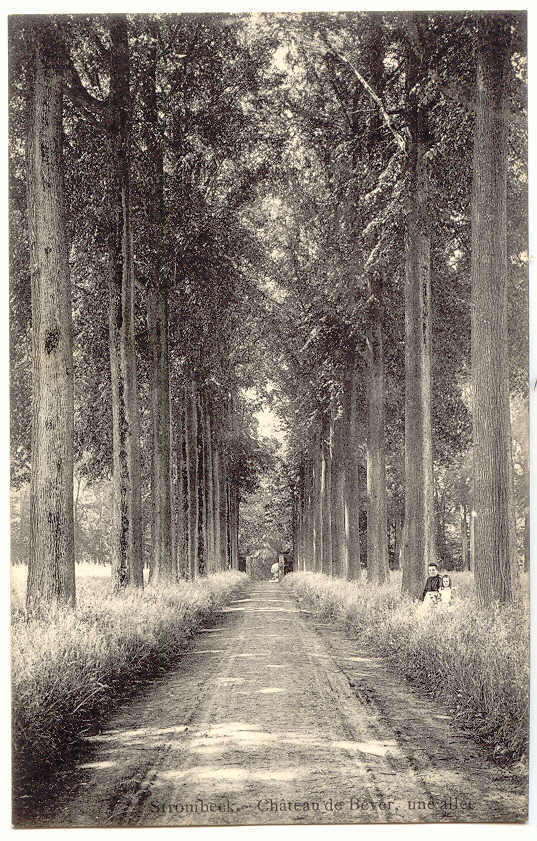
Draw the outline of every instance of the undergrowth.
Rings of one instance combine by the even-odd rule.
[[[231,571],[202,578],[197,582],[182,581],[175,584],[148,587],[141,591],[130,588],[116,594],[110,592],[109,580],[96,576],[77,580],[77,607],[73,610],[55,607],[39,618],[28,617],[24,608],[23,590],[16,574],[12,593],[12,679],[13,765],[16,778],[45,773],[47,767],[57,766],[64,753],[77,744],[80,734],[111,706],[113,700],[143,681],[174,668],[186,643],[202,622],[206,621],[224,605],[245,579],[244,573]]]
[[[438,609],[426,610],[422,604],[401,595],[401,574],[392,573],[389,581],[381,586],[330,578],[318,573],[293,573],[285,577],[285,584],[323,621],[342,621],[357,640],[389,659],[396,670],[446,704],[455,718],[472,729],[473,734],[491,747],[495,759],[501,761],[516,760],[527,756],[529,709],[529,608],[526,602],[483,609],[476,604],[471,573],[451,573],[454,587],[454,601],[449,610]]]

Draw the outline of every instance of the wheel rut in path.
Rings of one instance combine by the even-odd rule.
[[[250,582],[219,616],[213,627],[204,628],[178,660],[177,669],[150,684],[143,695],[123,705],[102,730],[87,738],[87,752],[79,759],[77,783],[31,822],[35,826],[113,826],[326,823],[471,822],[525,821],[526,817],[526,781],[490,763],[481,748],[451,725],[442,706],[418,696],[378,658],[358,649],[342,630],[316,623],[281,584]]]

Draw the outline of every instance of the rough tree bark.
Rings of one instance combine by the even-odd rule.
[[[468,570],[475,570],[475,513],[473,509],[470,512],[469,539],[469,551],[468,566]]]
[[[429,215],[427,162],[428,134],[426,114],[417,101],[416,84],[420,73],[415,45],[409,48],[407,74],[407,89],[410,102],[410,146],[408,156],[409,183],[408,188],[405,247],[405,531],[402,589],[416,599],[422,592],[427,565],[435,560],[434,545],[435,536],[434,517],[431,402],[431,300]]]
[[[200,574],[207,575],[207,558],[208,546],[207,523],[207,447],[206,424],[204,408],[203,392],[200,390],[198,410],[198,423],[200,443],[199,452],[198,478],[199,486],[199,508],[200,512],[199,523],[199,564]]]
[[[170,398],[169,403],[169,416],[168,421],[170,433],[170,458],[169,462],[170,466],[169,475],[170,501],[170,534],[171,556],[172,571],[174,580],[178,579],[177,554],[177,513],[176,502],[177,466],[176,459],[173,457],[175,452],[174,429],[172,403]]]
[[[131,583],[143,587],[142,524],[139,427],[134,329],[134,287],[129,175],[130,137],[129,53],[126,17],[112,17],[110,24],[111,48],[111,67],[108,132],[112,189],[112,234],[109,250],[110,265],[109,286],[109,301],[110,353],[112,388],[113,444],[113,486],[114,490],[112,558],[112,573],[116,587]]]
[[[228,569],[229,551],[228,519],[227,515],[228,499],[228,486],[224,460],[221,459],[220,493],[221,506],[220,507],[220,520],[221,550],[222,556],[221,560],[222,570]]]
[[[302,515],[301,526],[302,530],[301,551],[301,571],[308,571],[311,569],[312,553],[312,526],[310,514],[310,506],[311,464],[311,460],[309,454],[304,456],[303,469],[302,502]]]
[[[228,475],[228,522],[229,544],[229,564],[231,569],[238,569],[238,537],[239,503],[238,492],[235,481],[234,466],[232,461]],[[238,432],[237,427],[237,416],[235,395],[232,392],[229,397],[228,408],[228,426],[230,439],[233,443],[236,440]]]
[[[349,580],[358,580],[361,574],[359,521],[360,505],[359,446],[359,428],[357,406],[357,394],[358,372],[356,361],[356,354],[353,350],[349,355],[346,378],[344,384],[344,409],[347,422],[347,431],[345,447],[345,525],[348,549],[348,557],[347,576]]]
[[[80,492],[82,481],[82,476],[78,475],[76,483],[76,490],[73,507],[74,540],[74,547],[75,563],[77,562],[76,545],[79,533],[80,526],[78,516],[78,508],[79,504]]]
[[[26,601],[29,609],[48,603],[75,604],[75,576],[73,510],[73,384],[71,294],[64,214],[62,109],[63,101],[62,60],[64,54],[53,23],[42,21],[33,28],[33,86],[27,145],[27,194],[32,302],[32,426],[30,548]]]
[[[331,509],[331,465],[332,453],[331,426],[328,420],[323,414],[321,440],[321,483],[320,490],[322,525],[322,565],[321,570],[324,574],[332,575],[332,532]]]
[[[160,340],[159,336],[160,328],[157,324],[158,303],[154,292],[150,287],[147,291],[146,307],[148,331],[148,341],[150,352],[150,399],[152,424],[151,429],[151,466],[150,483],[151,505],[151,545],[149,561],[149,583],[158,579],[159,575],[161,544],[161,532],[160,501],[159,497],[160,487],[161,462],[159,450],[160,433],[159,424],[160,390],[162,386],[160,378],[160,368],[158,361]]]
[[[311,460],[309,454],[304,460],[303,487],[302,543],[302,563],[301,570],[306,571],[311,569],[312,553],[312,527],[310,514],[311,476]]]
[[[186,577],[186,572],[188,564],[187,555],[187,530],[185,508],[185,460],[183,451],[184,439],[183,408],[180,406],[176,413],[175,434],[175,448],[177,477],[176,482],[176,563],[177,573],[179,577]]]
[[[308,539],[307,506],[307,492],[308,470],[307,460],[304,455],[301,464],[300,489],[300,519],[299,523],[300,533],[300,560],[298,568],[302,571],[306,570],[307,547]]]
[[[323,538],[322,529],[323,525],[321,491],[322,453],[322,435],[320,431],[320,421],[318,423],[314,438],[314,456],[315,460],[314,465],[313,520],[314,526],[313,530],[314,540],[314,560],[313,569],[316,573],[322,571],[323,545]]]
[[[346,433],[346,425],[344,416],[334,421],[334,444],[332,462],[332,531],[333,553],[333,572],[335,576],[346,578],[348,571],[348,536],[345,518],[345,482],[346,474],[344,444]]]
[[[206,488],[207,500],[207,562],[206,566],[207,572],[212,573],[216,571],[215,558],[215,524],[214,509],[215,505],[214,496],[214,479],[213,475],[214,467],[214,453],[211,414],[211,406],[209,398],[206,398],[205,412],[206,422],[207,454]]]
[[[229,523],[229,511],[228,474],[225,454],[221,451],[219,460],[220,466],[220,529],[221,551],[221,569],[224,570],[228,569],[230,564],[228,527]]]
[[[157,92],[157,43],[158,33],[153,28],[150,34],[149,57],[149,71],[144,81],[143,90],[145,125],[145,138],[149,171],[149,192],[146,197],[151,235],[151,273],[147,293],[147,305],[151,367],[150,368],[153,454],[152,459],[153,535],[151,579],[172,580],[175,576],[171,540],[169,385],[167,272],[163,257],[164,252],[165,226],[163,151],[161,133],[159,126],[159,106]]]
[[[190,578],[197,578],[199,574],[198,558],[199,538],[199,496],[198,473],[198,429],[197,406],[197,386],[193,379],[185,388],[185,430],[187,485],[187,509],[188,513],[187,522],[188,568]]]
[[[230,556],[231,568],[235,569],[239,569],[238,544],[239,507],[239,502],[237,490],[235,486],[230,484],[230,501],[229,514],[230,536]]]
[[[478,600],[483,606],[495,601],[508,602],[512,599],[516,566],[512,514],[512,480],[510,415],[508,371],[506,193],[507,173],[507,135],[505,115],[510,54],[510,28],[507,16],[481,14],[478,18],[477,59],[477,95],[474,140],[472,209],[472,357],[473,405],[474,554],[474,571]]]
[[[307,488],[306,511],[306,543],[305,570],[309,571],[313,571],[314,567],[314,518],[313,514],[314,508],[314,461],[313,454],[309,456],[307,463]]]
[[[402,540],[403,522],[403,518],[400,510],[397,508],[395,518],[395,535],[394,558],[394,569],[398,569],[400,565],[400,559]]]
[[[440,565],[445,566],[450,559],[448,557],[448,551],[446,537],[446,495],[445,488],[435,492],[435,504],[436,552]]]
[[[459,506],[460,518],[460,528],[461,550],[461,569],[464,570],[469,569],[468,556],[468,536],[466,512],[466,506],[461,502]]]
[[[389,575],[387,534],[385,442],[384,403],[384,367],[382,322],[383,318],[382,288],[380,278],[372,278],[369,285],[370,299],[367,340],[368,380],[368,431],[367,464],[368,514],[367,529],[367,579],[379,583],[384,582]]]
[[[214,495],[214,548],[215,570],[220,571],[224,569],[223,563],[222,552],[221,517],[220,513],[221,501],[220,497],[221,489],[221,469],[219,445],[219,439],[215,431],[213,438],[213,473]]]

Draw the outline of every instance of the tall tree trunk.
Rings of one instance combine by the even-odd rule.
[[[175,577],[171,539],[170,442],[170,429],[169,384],[167,354],[167,323],[166,304],[160,292],[150,288],[147,294],[149,337],[151,352],[151,385],[152,435],[152,538],[153,542],[151,566],[152,570],[151,579],[156,578],[171,580]]]
[[[305,544],[304,571],[312,571],[314,568],[314,530],[313,507],[313,467],[314,459],[311,453],[306,461],[305,518]]]
[[[394,569],[398,569],[400,566],[400,558],[402,541],[403,519],[399,506],[396,510],[395,521],[395,535],[394,558]]]
[[[295,488],[292,496],[291,505],[291,550],[295,559],[299,562],[300,555],[299,542],[300,538],[299,529],[299,502],[297,496],[297,488]]]
[[[446,493],[444,488],[436,496],[437,509],[436,516],[437,520],[436,535],[437,556],[442,566],[446,566],[447,562],[452,560],[448,556],[446,537]]]
[[[75,539],[75,563],[76,561],[76,538],[78,535],[80,529],[78,519],[78,509],[82,477],[79,475],[76,482],[76,492],[74,501],[73,516]]]
[[[208,509],[207,486],[207,462],[208,458],[207,447],[207,434],[204,398],[200,391],[199,410],[199,422],[201,433],[201,439],[199,473],[200,503],[200,571],[202,570],[205,576],[208,572],[208,533],[207,529]]]
[[[404,555],[406,539],[406,532],[407,528],[406,521],[403,517],[403,524],[402,531],[400,548],[399,557],[399,564],[401,569],[404,570]]]
[[[99,486],[98,497],[99,495],[99,502],[98,539],[98,564],[104,564],[103,551],[103,519],[104,497],[102,482]]]
[[[150,32],[149,61],[149,70],[143,86],[144,112],[146,128],[145,135],[150,186],[147,202],[151,236],[151,276],[147,293],[148,321],[151,352],[151,400],[153,435],[153,535],[152,576],[171,581],[175,577],[171,538],[170,449],[168,330],[167,271],[163,258],[165,242],[164,176],[163,171],[163,149],[159,121],[159,107],[157,93],[157,45],[158,33],[154,26]]]
[[[143,587],[142,524],[139,428],[134,330],[134,287],[129,174],[130,138],[129,54],[126,17],[112,17],[110,25],[111,57],[110,101],[108,132],[110,151],[111,179],[114,192],[112,198],[112,237],[110,245],[110,273],[109,286],[110,308],[110,351],[112,386],[113,442],[114,530],[112,569],[115,586],[123,586],[130,582]]]
[[[421,373],[421,392],[423,411],[423,491],[424,513],[424,566],[436,562],[435,539],[434,482],[433,459],[432,404],[432,301],[430,263],[430,250],[429,257],[423,263],[420,270],[422,317],[422,335],[421,354],[422,358]],[[427,192],[422,200],[426,201]],[[428,190],[427,183],[424,188]]]
[[[322,572],[328,575],[332,575],[332,534],[331,511],[331,462],[332,454],[331,429],[328,421],[323,415],[322,428],[321,453],[322,457],[321,466],[321,505],[322,527]]]
[[[185,493],[186,475],[185,459],[183,450],[185,437],[183,419],[183,409],[181,405],[176,412],[176,421],[175,446],[177,475],[176,488],[177,534],[176,541],[176,563],[177,573],[180,578],[186,577],[188,566],[187,541],[187,519]]]
[[[298,513],[298,551],[293,557],[293,570],[298,571],[305,571],[305,510],[304,487],[302,487]]]
[[[468,559],[468,535],[467,530],[466,507],[463,503],[460,503],[459,509],[460,513],[460,528],[461,550],[461,569],[465,570],[469,568]]]
[[[308,537],[307,510],[307,473],[308,469],[306,457],[304,455],[301,462],[300,481],[299,514],[299,556],[294,563],[294,570],[306,571],[306,566],[307,549]]]
[[[389,574],[387,536],[385,444],[384,411],[384,367],[382,322],[383,316],[382,287],[379,279],[371,279],[370,284],[370,302],[367,340],[368,346],[368,433],[367,466],[368,506],[367,537],[367,579],[379,583],[384,582]]]
[[[230,541],[231,563],[231,568],[235,569],[239,569],[238,546],[238,496],[237,489],[234,485],[230,485]]]
[[[26,600],[28,608],[54,602],[75,605],[75,580],[73,502],[73,380],[71,295],[64,212],[62,108],[63,103],[62,58],[64,54],[53,24],[43,21],[36,24],[33,31],[33,91],[27,143],[27,195],[32,303],[32,418],[30,548]]]
[[[333,549],[333,572],[335,576],[346,578],[348,573],[348,538],[345,519],[345,461],[343,448],[346,431],[345,417],[335,420],[334,431],[334,448],[332,462],[332,527]]]
[[[229,567],[233,569],[238,569],[238,543],[236,539],[236,523],[238,523],[238,513],[237,509],[238,503],[237,490],[235,484],[235,474],[231,463],[227,478],[228,480],[227,486],[228,488],[228,539]],[[237,417],[235,396],[233,392],[229,395],[227,418],[228,416],[228,426],[230,441],[234,442],[237,438]]]
[[[294,485],[291,491],[291,552],[294,559],[295,566],[300,563],[300,555],[301,557],[300,544],[301,537],[300,530],[300,472],[301,468],[299,465],[299,475],[295,481]]]
[[[211,407],[209,399],[207,399],[205,412],[206,418],[207,460],[206,480],[207,484],[206,490],[207,498],[207,563],[206,568],[208,573],[212,573],[216,571],[215,557],[215,521],[214,510],[215,506],[214,493],[214,452],[211,417]]]
[[[190,579],[198,578],[199,573],[198,557],[199,541],[199,497],[198,474],[198,430],[197,407],[197,390],[196,383],[192,380],[185,390],[186,424],[185,434],[186,452],[187,487],[188,533],[188,566]]]
[[[468,570],[475,570],[475,512],[472,505],[472,509],[470,512],[470,526],[469,528],[470,532],[469,541],[470,545],[469,547]]]
[[[169,476],[170,498],[170,538],[172,571],[173,579],[177,580],[178,576],[177,557],[177,510],[176,506],[177,496],[176,492],[177,476],[177,464],[176,460],[173,456],[175,452],[174,428],[171,398],[169,404],[169,416],[168,421],[170,433],[170,472]]]
[[[314,531],[315,523],[314,512],[315,508],[314,499],[314,471],[315,455],[312,451],[309,461],[309,466],[308,501],[307,505],[308,527],[308,555],[306,561],[308,571],[314,571],[315,547],[315,538]]]
[[[361,573],[360,543],[359,514],[360,516],[359,428],[357,406],[357,387],[358,369],[356,363],[356,353],[352,351],[349,355],[346,377],[344,384],[344,409],[347,422],[346,426],[345,459],[345,526],[348,549],[348,557],[347,576],[349,580],[359,580]]]
[[[230,565],[229,546],[229,497],[228,493],[229,489],[227,465],[226,461],[225,454],[221,453],[220,463],[221,467],[220,510],[220,527],[222,560],[222,570],[228,570]]]
[[[426,119],[423,110],[414,102],[411,109],[412,137],[409,154],[409,169],[410,179],[407,210],[405,281],[405,535],[402,590],[415,598],[421,596],[427,565],[435,560],[434,545],[434,513],[431,404],[431,311],[430,238],[428,230],[428,181],[425,139],[427,135]],[[411,49],[407,77],[407,90],[415,92],[417,77],[414,54]]]
[[[321,490],[322,456],[322,437],[319,421],[319,425],[315,433],[314,444],[315,463],[314,464],[314,487],[313,500],[314,510],[313,514],[314,528],[314,572],[322,572],[323,544],[323,536],[322,532],[323,524]]]
[[[224,569],[223,560],[223,556],[221,526],[221,515],[220,511],[221,505],[221,469],[219,445],[219,441],[216,433],[213,437],[213,473],[214,495],[214,547],[215,571],[221,571]]]
[[[294,561],[292,569],[304,571],[305,569],[305,545],[306,541],[305,526],[305,518],[306,514],[305,503],[305,465],[303,460],[302,465],[299,505],[299,548],[298,555]]]
[[[147,319],[151,366],[150,367],[150,391],[151,419],[152,423],[150,492],[151,496],[151,547],[149,561],[149,581],[158,580],[160,564],[161,544],[160,490],[161,486],[160,475],[162,468],[160,453],[160,428],[159,423],[161,382],[159,361],[160,329],[158,325],[158,303],[156,291],[151,286],[147,292]]]
[[[472,343],[473,415],[473,463],[475,524],[474,571],[478,601],[485,606],[494,601],[509,602],[512,598],[516,566],[512,514],[512,484],[511,439],[508,372],[507,295],[506,192],[507,168],[507,134],[504,112],[510,55],[510,24],[504,16],[480,14],[478,20],[476,121],[474,136],[472,215]]]

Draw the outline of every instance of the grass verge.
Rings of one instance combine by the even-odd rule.
[[[15,790],[26,780],[45,775],[59,764],[63,757],[78,744],[79,736],[121,696],[140,683],[174,668],[186,643],[200,625],[221,609],[246,579],[244,573],[231,571],[212,575],[195,582],[182,581],[172,585],[150,586],[140,592],[130,588],[118,594],[110,593],[107,579],[90,578],[77,583],[77,606],[75,610],[57,608],[40,618],[28,618],[22,606],[19,589],[15,585],[12,601],[12,681],[13,761]]]
[[[468,573],[452,574],[455,596],[453,605],[447,612],[440,609],[424,610],[423,605],[401,595],[401,573],[392,573],[389,582],[381,586],[335,579],[318,573],[293,573],[285,577],[285,583],[299,598],[303,605],[324,621],[341,621],[357,640],[388,659],[396,670],[435,697],[446,703],[454,717],[462,724],[470,727],[474,736],[490,746],[495,760],[507,762],[526,758],[528,747],[529,696],[529,607],[525,603],[481,609],[477,605]]]

